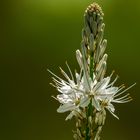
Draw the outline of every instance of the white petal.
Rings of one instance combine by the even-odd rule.
[[[110,77],[105,77],[107,78],[102,79],[100,83],[99,81],[95,87],[94,87],[93,91],[96,92],[99,90],[107,89],[106,88],[107,86],[110,81]]]
[[[75,73],[75,74],[77,85],[80,85],[80,79],[81,81],[80,77],[81,78],[79,74],[76,72]]]
[[[112,110],[110,111],[112,112],[116,111],[115,110],[114,106],[112,106],[114,105],[110,103],[108,106],[108,109]]]
[[[60,105],[59,108],[57,110],[58,113],[62,113],[73,110],[73,108],[74,110],[76,106],[70,103],[66,103],[68,104]]]
[[[99,112],[101,109],[101,107],[98,100],[94,98],[92,98],[92,104]]]
[[[109,111],[115,118],[119,119],[119,117],[113,113],[110,109],[111,108],[107,108]]]
[[[106,90],[107,95],[108,94],[112,94],[115,95],[118,91],[118,87],[111,87],[107,89]]]
[[[107,40],[105,38],[102,42],[100,54],[100,57],[102,57],[106,48],[107,44]]]
[[[76,55],[77,61],[80,67],[82,67],[82,56],[80,50],[76,50]]]
[[[90,102],[90,98],[88,97],[83,97],[85,98],[81,99],[79,106],[83,107],[83,108],[88,106]]]
[[[66,120],[72,119],[73,116],[75,116],[75,114],[73,110],[66,118],[65,120],[68,121]]]
[[[66,94],[70,94],[74,91],[73,90],[70,86],[66,85],[67,86],[62,86],[59,91],[61,91],[61,93]]]
[[[105,89],[109,83],[110,81],[110,77],[107,77],[103,79],[102,82],[103,83],[101,87],[103,89]]]
[[[60,103],[65,104],[70,102],[74,102],[72,100],[69,96],[65,94],[60,94],[62,95],[57,95],[57,98]]]
[[[104,54],[103,58],[102,58],[97,66],[96,71],[99,71],[101,68],[104,62],[108,61],[107,60],[108,55],[106,54]]]

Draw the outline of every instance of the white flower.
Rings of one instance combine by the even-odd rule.
[[[103,110],[104,108],[108,109],[111,113],[113,115],[117,118],[118,118],[114,113],[115,109],[112,103],[124,103],[128,102],[132,100],[130,96],[129,98],[129,94],[125,94],[124,96],[121,96],[122,94],[135,85],[136,84],[134,84],[126,89],[124,91],[123,89],[125,88],[124,85],[123,85],[119,87],[114,86],[114,84],[118,78],[118,76],[116,77],[114,81],[110,83],[113,73],[109,76],[105,78],[104,77],[106,70],[106,66],[107,54],[101,55],[103,56],[101,60],[97,63],[100,63],[97,65],[95,73],[96,75],[93,76],[93,80],[90,78],[88,70],[88,64],[87,64],[85,59],[84,56],[83,57],[78,49],[76,52],[76,54],[77,60],[80,66],[83,71],[83,82],[85,82],[80,84],[82,84],[84,88],[83,92],[86,92],[83,94],[84,98],[81,98],[80,106],[84,108],[85,107],[91,102],[94,107],[99,111]]]
[[[121,96],[122,94],[135,85],[135,83],[131,86],[124,90],[122,89],[126,88],[123,85],[119,87],[114,86],[114,84],[118,78],[118,76],[116,77],[114,81],[110,83],[113,73],[109,76],[105,78],[104,77],[106,69],[106,61],[107,57],[106,53],[100,61],[99,64],[96,69],[96,74],[97,75],[93,74],[93,80],[90,78],[88,64],[85,59],[81,54],[79,50],[77,50],[76,53],[77,60],[81,69],[80,74],[76,72],[75,73],[75,78],[73,75],[70,68],[66,62],[71,78],[66,74],[62,68],[60,68],[61,72],[66,79],[67,80],[64,80],[48,70],[54,77],[52,77],[53,80],[55,84],[52,84],[60,93],[55,99],[59,101],[61,104],[57,110],[60,113],[71,111],[71,112],[66,119],[70,119],[74,116],[80,115],[85,118],[85,114],[81,114],[83,113],[80,108],[80,107],[84,109],[86,106],[87,108],[90,102],[94,108],[98,111],[102,111],[106,108],[111,114],[117,118],[119,118],[114,114],[115,110],[115,109],[112,103],[124,103],[128,102],[132,100],[128,93],[123,96]]]
[[[84,88],[82,84],[80,83],[84,83],[81,81],[83,81],[81,77],[82,75],[82,71],[79,75],[76,71],[75,74],[75,79],[67,63],[66,64],[67,66],[71,75],[71,79],[70,80],[69,76],[64,72],[65,71],[60,68],[62,74],[65,76],[66,80],[64,80],[53,73],[49,70],[48,71],[55,77],[52,77],[53,81],[54,81],[55,85],[51,83],[61,94],[57,95],[57,97],[55,99],[59,101],[61,104],[57,110],[57,112],[61,113],[69,111],[71,111],[71,112],[66,119],[66,120],[72,118],[72,116],[77,115],[82,115],[83,118],[85,115],[84,113],[83,115],[79,108],[79,105],[80,101],[84,96],[83,97],[84,92]]]
[[[130,94],[125,94],[124,96],[120,96],[136,84],[131,85],[131,86],[124,90],[122,90],[126,87],[123,85],[119,87],[117,87],[113,86],[116,81],[118,78],[118,76],[116,77],[114,81],[110,83],[112,74],[111,76],[104,78],[99,82],[91,81],[92,83],[91,89],[89,95],[88,95],[83,98],[82,97],[81,103],[80,103],[82,107],[86,107],[84,106],[83,105],[83,101],[86,105],[90,100],[92,101],[92,105],[99,111],[100,111],[105,108],[109,110],[114,117],[118,118],[114,113],[115,109],[112,103],[125,103],[130,101],[133,99],[128,95]]]

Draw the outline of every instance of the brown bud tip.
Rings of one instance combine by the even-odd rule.
[[[89,5],[86,10],[85,13],[85,14],[88,13],[89,13],[89,14],[94,12],[97,13],[99,13],[102,17],[104,14],[101,7],[96,3],[94,1],[94,3]]]

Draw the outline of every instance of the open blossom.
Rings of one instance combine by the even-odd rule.
[[[52,78],[54,82],[54,84],[51,83],[60,93],[55,99],[59,101],[61,104],[57,110],[57,112],[61,113],[69,111],[71,111],[70,115],[65,119],[69,119],[73,117],[73,115],[80,115],[81,113],[80,109],[79,108],[79,104],[82,98],[84,98],[84,91],[83,93],[84,89],[83,84],[81,84],[82,82],[83,81],[81,75],[82,77],[82,71],[79,75],[76,71],[75,73],[75,77],[74,77],[67,63],[67,66],[70,72],[71,76],[72,79],[70,79],[68,75],[60,68],[61,71],[64,76],[65,76],[66,80],[64,80],[61,78],[57,76],[53,73],[50,71],[49,71],[54,77]],[[74,78],[76,79],[75,81]],[[84,114],[83,115],[84,117]]]
[[[124,93],[129,89],[135,85],[135,84],[132,85],[126,89],[123,89],[126,87],[123,85],[119,87],[114,86],[114,84],[118,77],[112,82],[110,84],[111,78],[111,76],[108,77],[104,78],[99,82],[93,82],[96,84],[92,84],[91,90],[83,99],[82,97],[81,103],[80,103],[82,107],[86,107],[82,105],[84,104],[84,102],[86,106],[90,101],[91,99],[92,101],[92,105],[99,111],[100,111],[105,108],[111,112],[111,114],[117,118],[118,118],[114,113],[115,109],[113,104],[111,103],[125,103],[130,101],[133,99],[128,95],[130,94],[121,95]]]
[[[124,103],[128,102],[132,100],[130,96],[129,98],[129,94],[121,95],[133,86],[136,84],[134,84],[126,89],[123,88],[125,88],[124,85],[123,85],[119,87],[114,86],[114,84],[116,81],[118,77],[119,76],[116,77],[114,81],[111,82],[111,78],[113,74],[112,74],[109,76],[101,79],[101,81],[97,81],[96,78],[95,74],[94,76],[94,80],[91,80],[90,76],[87,74],[88,77],[86,79],[85,76],[83,73],[83,69],[80,73],[75,72],[75,78],[73,75],[67,63],[67,66],[71,75],[71,79],[60,67],[61,72],[64,76],[66,80],[64,80],[56,75],[50,71],[50,72],[54,77],[52,78],[54,82],[54,84],[52,84],[60,93],[56,98],[60,103],[61,104],[57,110],[60,114],[61,113],[69,111],[73,113],[69,115],[71,116],[70,119],[73,115],[77,115],[81,113],[80,108],[80,107],[83,108],[88,107],[89,103],[92,102],[92,106],[98,111],[104,110],[105,108],[111,112],[111,114],[117,118],[118,118],[114,113],[115,109],[113,104],[111,103]],[[80,62],[80,65],[82,65],[82,62]]]

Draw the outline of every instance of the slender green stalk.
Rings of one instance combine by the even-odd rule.
[[[88,104],[87,115],[87,119],[86,132],[86,140],[90,140],[90,136],[91,138],[90,134],[89,121],[88,120],[89,116],[93,116],[93,110],[92,101],[91,99],[89,106]],[[93,81],[93,75],[94,69],[93,62],[94,64],[93,57],[93,52],[91,52],[90,57],[90,77]]]
[[[94,53],[92,52],[91,51],[90,58],[90,76],[93,81],[94,68],[94,58],[93,57]]]
[[[102,41],[102,33],[103,31],[101,30],[102,24],[102,18],[103,14],[101,9],[98,4],[93,3],[95,4],[90,5],[87,9],[85,13],[85,26],[83,30],[83,40],[87,49],[87,52],[89,52],[87,59],[88,62],[88,56],[90,61],[89,68],[89,75],[92,81],[94,77],[94,75],[97,73],[94,73],[95,68],[94,64],[95,62],[94,58],[96,57],[95,55],[95,51],[97,51],[97,47],[99,46],[101,41]],[[86,114],[86,133],[85,140],[90,140],[95,139],[96,134],[98,130],[99,126],[93,122],[91,122],[89,120],[90,116],[92,119],[92,121],[96,120],[95,119],[95,115],[93,113],[93,109],[95,114],[96,113],[96,109],[95,109],[94,108],[92,104],[92,99],[91,99],[86,111],[87,111]],[[98,61],[96,61],[96,66],[98,63]],[[94,123],[94,127],[93,125]],[[90,124],[91,123],[93,124]]]

